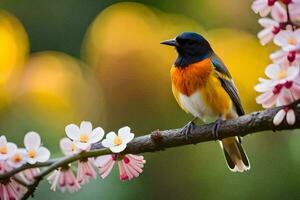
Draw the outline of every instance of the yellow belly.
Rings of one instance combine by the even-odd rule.
[[[178,91],[174,86],[172,87],[173,93],[178,103],[185,111],[190,113],[196,117],[204,118],[211,117],[217,117],[221,115],[226,115],[232,111],[232,102],[230,97],[224,89],[221,84],[218,78],[212,73],[207,80],[206,83],[201,86],[191,94],[189,95],[184,94]]]

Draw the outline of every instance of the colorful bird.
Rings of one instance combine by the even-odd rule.
[[[195,118],[183,128],[183,132],[187,135],[195,126],[194,122],[198,117],[205,122],[209,119],[216,119],[214,127],[212,131],[214,135],[218,138],[218,130],[222,121],[235,118],[245,114],[236,87],[228,70],[220,58],[214,52],[209,43],[205,38],[198,34],[193,32],[185,32],[172,39],[161,42],[161,44],[172,46],[177,50],[178,56],[171,70],[172,91],[180,107],[188,113],[192,114]],[[240,137],[230,137],[221,140],[220,144],[224,152],[227,163],[230,170],[236,172],[242,172],[250,169],[250,164],[246,154],[242,147]]]

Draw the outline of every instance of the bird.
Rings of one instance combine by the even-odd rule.
[[[200,34],[193,32],[183,32],[173,39],[163,41],[161,44],[175,47],[177,54],[177,58],[170,71],[172,86],[172,91],[175,98],[180,107],[186,112],[194,116],[194,119],[188,123],[183,127],[182,131],[188,138],[188,134],[196,127],[195,120],[200,119],[204,122],[215,119],[215,122],[212,131],[217,140],[220,126],[224,120],[233,119],[245,114],[238,92],[232,77],[222,60],[217,55],[212,48],[209,42]],[[219,140],[222,149],[229,169],[234,172],[243,172],[250,169],[250,163],[241,143],[241,138],[237,136],[235,137],[230,137]]]

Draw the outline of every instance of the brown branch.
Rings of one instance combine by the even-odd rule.
[[[181,131],[181,129],[176,129],[161,131],[155,131],[151,134],[135,138],[132,142],[129,143],[124,153],[130,153],[137,154],[147,152],[153,152],[167,148],[199,143],[216,140],[212,132],[213,127],[214,123],[207,124],[199,126],[190,133],[189,132],[187,140],[185,136]],[[219,138],[216,139],[221,139],[234,136],[245,136],[249,134],[261,132],[270,130],[274,131],[287,130],[293,129],[300,128],[300,100],[288,106],[294,109],[296,117],[296,123],[292,126],[288,125],[285,121],[278,126],[273,125],[273,119],[275,115],[279,110],[284,108],[284,106],[265,110],[257,112],[242,116],[236,119],[227,120],[222,123],[218,132]],[[102,146],[99,144],[94,146],[94,148],[99,148]]]
[[[294,109],[296,117],[295,125],[291,126],[284,122],[278,126],[274,126],[272,121],[275,115],[279,110],[285,107],[279,107],[257,112],[242,116],[236,119],[227,120],[222,123],[218,132],[219,138],[215,138],[212,131],[214,123],[201,125],[188,134],[188,138],[182,133],[181,129],[175,129],[160,131],[159,130],[155,131],[150,134],[138,137],[129,143],[126,149],[123,153],[131,153],[136,154],[148,152],[153,152],[163,150],[167,148],[199,143],[235,136],[245,136],[251,133],[254,133],[271,130],[273,131],[286,130],[300,128],[300,100],[297,101],[289,106],[289,107]],[[81,159],[90,157],[94,157],[111,153],[108,149],[104,149],[100,143],[93,145],[93,151],[85,152],[71,156],[67,156],[60,159],[53,160],[46,163],[41,163],[34,165],[25,165],[19,168],[15,169],[8,173],[0,175],[0,181],[11,177],[21,171],[26,169],[38,167],[48,167],[40,173],[36,178],[36,180],[32,185],[28,186],[28,190],[23,199],[26,199],[33,195],[34,192],[39,183],[44,177],[57,168]]]

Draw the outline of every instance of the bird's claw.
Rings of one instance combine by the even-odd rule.
[[[188,139],[188,135],[191,131],[195,129],[196,127],[195,123],[192,121],[191,121],[185,125],[182,129],[181,132],[185,135],[186,141]]]
[[[212,132],[215,139],[215,140],[219,140],[219,136],[218,132],[221,125],[223,121],[222,118],[219,118],[215,121]]]

